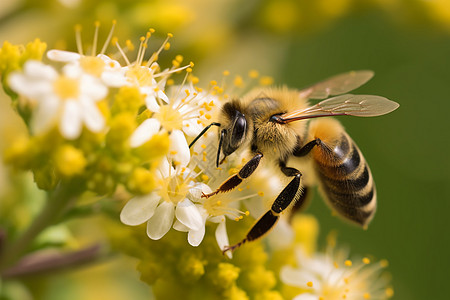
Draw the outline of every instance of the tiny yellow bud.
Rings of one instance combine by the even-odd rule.
[[[273,78],[268,76],[265,76],[260,78],[260,84],[264,86],[265,86],[273,84]]]
[[[254,70],[249,71],[249,74],[248,74],[250,78],[257,78],[259,75],[258,71]]]
[[[61,146],[55,153],[55,165],[57,169],[61,175],[70,177],[70,176],[82,174],[87,163],[86,159],[82,151],[76,148],[71,145],[66,144]]]

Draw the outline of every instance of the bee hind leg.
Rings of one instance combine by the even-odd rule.
[[[280,167],[284,173],[294,177],[286,187],[282,191],[275,200],[270,210],[257,220],[244,239],[238,243],[224,248],[223,253],[229,251],[233,251],[245,243],[258,239],[270,231],[278,220],[281,214],[293,201],[297,201],[301,194],[300,189],[300,182],[302,174],[297,169],[285,167]]]

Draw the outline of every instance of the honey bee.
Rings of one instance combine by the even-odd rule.
[[[212,126],[218,126],[220,130],[218,150],[216,164],[221,164],[225,158],[239,149],[248,149],[252,157],[237,173],[226,180],[212,193],[202,195],[207,198],[219,193],[227,192],[235,188],[245,179],[252,175],[262,160],[274,164],[290,181],[277,197],[268,211],[257,220],[244,239],[237,244],[226,247],[223,252],[232,251],[246,242],[252,241],[263,236],[274,226],[283,212],[290,206],[300,207],[305,203],[306,192],[312,185],[317,184],[320,192],[331,208],[344,218],[365,227],[373,218],[376,208],[376,189],[370,169],[359,148],[336,119],[324,117],[349,115],[353,116],[368,117],[384,115],[398,108],[399,104],[380,96],[370,95],[355,95],[346,93],[362,85],[372,78],[374,72],[362,70],[344,73],[330,78],[299,91],[285,88],[269,88],[256,90],[241,99],[234,99],[224,104],[221,110],[219,122],[212,123],[203,130],[190,146]],[[315,178],[316,183],[303,184],[303,175]],[[308,99],[327,99],[313,105],[308,104]],[[309,163],[313,168],[301,168]]]

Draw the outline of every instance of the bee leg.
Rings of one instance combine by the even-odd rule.
[[[298,147],[294,150],[293,155],[297,157],[301,157],[306,155],[316,146],[320,145],[323,142],[318,138],[315,139],[309,142],[302,147]]]
[[[208,198],[220,192],[227,192],[233,189],[241,183],[244,179],[249,177],[255,170],[258,166],[263,155],[263,154],[258,152],[258,153],[243,166],[238,173],[232,176],[220,185],[218,189],[213,192],[209,194],[203,194],[202,197],[204,198]]]
[[[300,181],[302,174],[296,169],[286,167],[282,168],[283,173],[287,174],[294,177],[286,187],[282,191],[275,200],[270,210],[265,213],[253,226],[243,240],[236,244],[224,248],[223,253],[227,251],[233,251],[246,242],[249,242],[258,239],[270,231],[278,220],[281,214],[291,203],[299,198],[300,194]]]

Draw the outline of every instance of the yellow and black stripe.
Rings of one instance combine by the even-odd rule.
[[[341,131],[339,138],[329,141],[321,141],[313,151],[313,155],[322,192],[329,203],[339,214],[346,218],[363,226],[367,225],[374,215],[376,208],[376,189],[370,169],[361,152],[357,146],[345,131]]]

